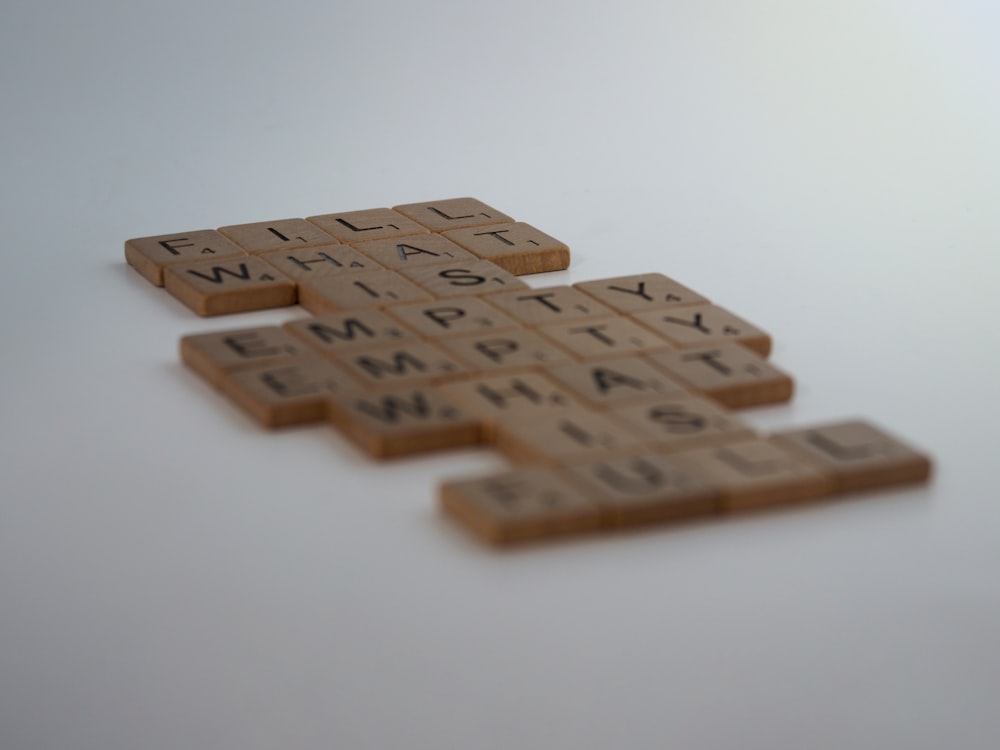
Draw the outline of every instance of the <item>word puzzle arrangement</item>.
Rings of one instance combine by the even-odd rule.
[[[758,327],[662,274],[650,273],[539,288],[529,287],[519,276],[568,268],[570,255],[566,244],[471,197],[134,239],[125,242],[125,258],[139,273],[203,316],[299,304],[314,316],[284,324],[185,336],[180,343],[181,359],[266,428],[328,420],[369,456],[380,458],[486,443],[496,447],[515,465],[492,476],[444,481],[440,488],[441,507],[485,540],[498,544],[746,509],[927,480],[931,460],[871,423],[847,421],[761,436],[733,411],[791,399],[794,380],[768,361],[772,338]]]

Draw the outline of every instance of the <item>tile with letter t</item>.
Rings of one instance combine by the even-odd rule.
[[[485,294],[508,290],[529,290],[529,286],[515,276],[491,262],[479,260],[456,261],[443,264],[427,265],[400,269],[401,274],[433,295],[440,298]]]
[[[434,232],[442,232],[446,230],[514,222],[514,219],[475,198],[464,197],[436,201],[406,204],[392,207],[394,210],[414,220]]]
[[[685,387],[643,358],[635,355],[589,362],[574,362],[545,368],[543,372],[580,399],[596,408],[617,408],[623,405],[651,399],[685,395]]]
[[[750,426],[731,413],[714,402],[688,393],[684,393],[622,406],[616,409],[615,414],[629,425],[648,435],[657,449],[666,453],[750,439],[758,436]]]
[[[131,239],[126,241],[124,248],[126,261],[145,278],[156,286],[164,286],[163,272],[166,267],[174,264],[246,256],[245,251],[216,230],[197,230],[195,231]]]
[[[404,237],[353,243],[352,247],[385,267],[397,270],[419,266],[459,261],[465,262],[479,260],[475,256],[439,234],[428,233]]]
[[[180,355],[183,363],[214,385],[218,385],[226,373],[249,367],[277,364],[282,361],[307,356],[313,352],[310,348],[278,326],[263,326],[252,328],[236,329],[184,336],[180,341]]]
[[[477,333],[484,334],[520,329],[520,324],[495,307],[478,297],[456,297],[426,302],[395,305],[386,309],[387,313],[427,338],[438,339]]]
[[[503,420],[495,426],[495,446],[514,463],[532,463],[555,464],[598,459],[647,447],[649,440],[608,413],[579,409],[544,420]]]
[[[324,313],[346,311],[361,308],[379,308],[398,303],[433,299],[431,294],[412,283],[396,272],[385,270],[299,279],[299,302],[304,308],[317,315]]]
[[[489,544],[504,545],[594,530],[599,526],[600,516],[597,504],[556,471],[542,467],[523,467],[486,476],[445,481],[438,487],[441,508]]]
[[[517,222],[494,226],[457,229],[444,232],[444,236],[481,258],[497,264],[516,276],[567,269],[570,262],[570,249],[562,242],[525,223]]]
[[[765,358],[771,352],[771,338],[767,333],[723,308],[713,305],[697,305],[679,309],[650,311],[631,314],[633,319],[661,335],[678,348],[705,346],[731,341],[740,343]]]
[[[296,283],[279,272],[275,268],[256,257],[244,255],[240,257],[166,266],[164,273],[164,286],[168,291],[200,316],[212,316],[294,305],[297,300]]]
[[[288,322],[282,327],[290,334],[321,355],[335,359],[345,352],[405,342],[416,342],[418,337],[406,327],[380,309],[360,309],[355,311],[325,314]]]
[[[220,227],[218,231],[252,255],[280,249],[290,250],[318,246],[339,244],[338,240],[312,223],[302,218],[286,219]]]
[[[383,270],[381,265],[347,245],[325,245],[309,248],[288,248],[263,252],[258,256],[289,277],[298,281],[358,272]]]
[[[839,491],[846,492],[927,481],[931,471],[931,462],[928,457],[872,424],[857,419],[777,433],[771,437],[775,443],[833,474]]]
[[[613,316],[613,312],[592,298],[569,286],[553,286],[548,287],[501,292],[489,295],[488,301],[506,312],[525,326],[534,327],[550,324],[576,321]]]
[[[571,351],[578,357],[585,360],[619,356],[637,352],[674,348],[666,339],[647,328],[626,317],[616,316],[578,322],[553,324],[542,326],[538,329],[540,333]]]
[[[482,372],[495,372],[574,362],[573,358],[567,351],[530,330],[519,329],[486,334],[478,334],[442,339],[438,343],[442,348],[469,365],[470,369]]]
[[[342,242],[350,243],[427,233],[427,229],[407,217],[388,208],[376,208],[364,210],[311,216],[306,219]]]
[[[370,389],[380,389],[445,382],[469,373],[471,369],[433,344],[421,341],[404,341],[396,344],[340,353],[335,361]]]
[[[706,304],[709,300],[678,282],[660,273],[648,273],[575,283],[574,287],[592,296],[614,310],[621,313],[630,313],[680,307],[695,304]]]

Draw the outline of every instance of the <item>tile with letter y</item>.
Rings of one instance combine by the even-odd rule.
[[[130,239],[126,241],[124,246],[126,261],[145,278],[156,286],[164,286],[163,272],[166,267],[174,264],[246,256],[245,251],[216,230],[198,230],[188,232]]]
[[[312,223],[302,218],[293,218],[221,227],[217,230],[252,255],[275,250],[292,250],[317,246],[339,244],[338,240]]]
[[[343,243],[351,243],[426,233],[427,229],[407,217],[388,208],[369,209],[311,216],[306,219]]]
[[[625,405],[616,408],[615,414],[629,425],[649,436],[656,449],[666,453],[750,439],[758,436],[751,427],[736,416],[713,401],[687,393],[683,393]]]
[[[275,364],[285,360],[307,356],[313,352],[310,348],[278,326],[263,326],[251,328],[237,329],[189,335],[181,338],[179,348],[182,362],[214,385],[219,385],[225,373],[249,367]]]
[[[527,420],[521,419],[503,420],[496,425],[494,438],[497,448],[515,463],[556,464],[602,458],[647,447],[649,440],[608,413],[580,409],[557,415],[545,420]]]
[[[299,279],[299,303],[315,315],[363,308],[380,308],[398,303],[433,299],[432,295],[393,271],[383,270]]]
[[[690,305],[708,303],[708,299],[676,281],[660,273],[647,273],[575,283],[574,287],[592,296],[610,308],[621,313],[631,313],[681,307]]]
[[[529,290],[529,286],[512,274],[488,261],[474,260],[470,261],[459,261],[401,269],[400,273],[411,281],[438,298],[461,297],[472,295],[487,294],[507,290]]]
[[[633,319],[666,338],[670,343],[679,348],[706,346],[732,341],[742,344],[763,357],[767,357],[771,350],[771,338],[769,334],[725,309],[714,305],[698,305],[678,309],[651,311],[631,314]]]
[[[402,342],[416,342],[419,338],[409,329],[380,309],[360,309],[353,311],[324,314],[285,323],[283,327],[291,335],[321,355],[335,359],[345,352],[387,345],[395,345]]]
[[[522,221],[503,225],[457,229],[443,232],[444,236],[481,258],[495,263],[515,275],[523,275],[568,269],[570,261],[570,252],[566,244]]]
[[[434,232],[442,232],[446,230],[514,222],[513,218],[472,197],[463,197],[436,201],[415,203],[393,206],[394,210],[414,220]]]
[[[174,296],[200,316],[212,316],[294,305],[297,300],[297,290],[295,282],[282,274],[272,266],[256,257],[244,255],[240,257],[171,265],[164,270],[164,287]]]

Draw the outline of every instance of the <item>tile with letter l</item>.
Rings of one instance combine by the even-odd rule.
[[[570,252],[566,244],[523,222],[516,222],[502,225],[456,229],[443,232],[444,236],[481,258],[497,264],[516,276],[567,269],[570,262]]]
[[[269,264],[256,257],[244,255],[240,257],[166,266],[164,273],[164,285],[167,291],[200,316],[204,317],[295,305],[297,299],[297,288],[295,282],[282,274]]]
[[[385,267],[397,270],[406,268],[458,261],[467,262],[479,259],[475,256],[439,234],[428,233],[404,237],[353,243],[352,247]]]
[[[338,244],[338,240],[312,223],[302,218],[292,218],[272,221],[259,222],[221,227],[217,230],[252,255],[279,249],[290,250],[317,246]]]
[[[394,210],[414,220],[434,232],[441,232],[452,229],[514,222],[513,218],[472,197],[463,197],[436,201],[415,203],[393,206]]]
[[[619,356],[639,352],[674,348],[666,339],[642,325],[626,317],[617,316],[567,323],[560,323],[541,326],[538,330],[541,334],[558,343],[581,359],[588,360]]]
[[[617,407],[615,414],[629,425],[649,436],[657,450],[668,453],[730,442],[742,441],[758,437],[754,430],[736,416],[713,401],[688,393],[684,393]]]
[[[494,438],[497,448],[514,463],[531,463],[554,464],[603,458],[607,456],[636,450],[648,446],[649,441],[639,433],[616,420],[608,413],[580,409],[558,414],[547,420],[514,419],[501,421],[496,425]]]
[[[643,325],[663,336],[672,344],[679,348],[706,346],[732,341],[742,344],[763,357],[767,357],[771,350],[771,338],[769,334],[725,309],[714,305],[698,305],[675,309],[633,313],[631,317]]]
[[[427,265],[400,269],[401,274],[436,297],[442,298],[486,294],[507,290],[530,290],[528,285],[507,271],[488,261],[473,260],[471,261],[456,261],[443,264]]]
[[[182,362],[214,385],[218,385],[226,373],[243,368],[275,364],[285,360],[307,356],[313,352],[310,348],[278,326],[263,326],[251,328],[236,329],[189,335],[181,338],[179,348]]]
[[[179,263],[190,263],[195,261],[247,256],[245,251],[216,230],[197,230],[195,231],[130,239],[125,242],[124,250],[127,263],[155,286],[164,286],[163,272],[166,267]]]
[[[407,326],[403,325],[380,309],[361,309],[353,311],[325,314],[288,322],[282,326],[285,330],[319,354],[336,359],[341,353],[403,342],[414,342],[419,339]]]
[[[426,228],[406,217],[388,208],[376,208],[356,211],[318,215],[307,217],[308,221],[314,224],[343,243],[350,243],[427,233]]]
[[[581,400],[596,408],[618,408],[625,404],[657,398],[685,395],[686,387],[643,358],[634,355],[588,362],[575,362],[547,367],[542,371]]]
[[[660,273],[647,273],[575,283],[574,287],[592,296],[614,310],[621,313],[631,313],[707,303],[708,299],[676,281]]]
[[[363,308],[379,308],[398,303],[433,299],[432,295],[408,281],[396,272],[384,270],[299,279],[299,303],[315,315]]]

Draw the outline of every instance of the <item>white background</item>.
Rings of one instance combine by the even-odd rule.
[[[266,8],[241,2],[8,2],[0,14],[2,220],[0,421],[0,746],[5,750],[523,748],[995,749],[1000,733],[1000,506],[997,487],[1000,249],[1000,13],[995,2],[909,0],[616,2],[282,2]],[[487,450],[373,464],[324,426],[267,434],[178,363],[176,340],[185,333],[292,319],[298,308],[202,320],[124,265],[125,238],[463,195],[475,196],[566,241],[575,253],[570,271],[529,279],[536,286],[654,270],[675,277],[775,334],[775,361],[799,379],[793,405],[753,411],[749,419],[762,429],[858,415],[872,418],[934,455],[937,473],[931,486],[775,513],[495,553],[479,545],[435,510],[435,482],[504,465]]]

